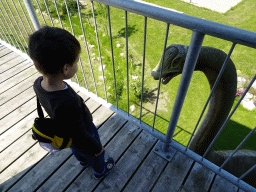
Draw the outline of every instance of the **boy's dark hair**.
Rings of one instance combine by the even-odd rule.
[[[69,32],[63,29],[55,27],[44,26],[34,33],[29,36],[28,50],[30,58],[35,61],[35,66],[39,72],[45,74],[54,75],[59,74],[62,70],[65,64],[73,65],[80,53],[81,49],[79,41]]]

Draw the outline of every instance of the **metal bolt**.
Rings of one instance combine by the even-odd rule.
[[[169,159],[170,157],[170,155],[165,156]]]
[[[155,151],[158,151],[160,149],[156,148],[155,147]]]

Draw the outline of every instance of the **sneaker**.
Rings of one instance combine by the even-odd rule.
[[[105,165],[103,173],[100,174],[94,173],[95,180],[96,179],[98,180],[101,179],[107,175],[113,170],[114,170],[115,164],[114,159],[110,157],[110,159],[109,157],[106,161],[105,159]]]
[[[89,163],[87,162],[80,162],[80,164],[82,167],[86,167],[89,166]]]

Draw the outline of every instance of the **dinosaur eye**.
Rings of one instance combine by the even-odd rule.
[[[174,60],[172,63],[172,68],[175,69],[180,69],[181,68],[182,70],[184,63],[183,61],[185,60],[181,57],[179,57],[175,59]]]

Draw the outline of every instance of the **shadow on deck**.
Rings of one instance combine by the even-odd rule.
[[[93,100],[83,93],[76,90],[81,97],[85,100],[86,104],[92,113],[94,122],[97,127],[102,143],[106,150],[106,158],[111,155],[116,161],[116,169],[106,177],[100,181],[96,180],[92,177],[93,173],[91,167],[81,167],[79,163],[72,154],[71,150],[67,149],[55,154],[49,154],[41,148],[38,143],[31,138],[31,128],[34,118],[37,117],[36,104],[36,100],[32,86],[35,79],[40,76],[31,62],[23,58],[16,53],[1,45],[0,50],[0,107],[1,105],[0,117],[0,191],[23,191],[27,192],[32,191],[109,191],[152,191],[156,192],[189,191],[208,191],[212,192],[217,191],[226,191],[243,192],[235,186],[181,153],[177,151],[170,163],[153,152],[153,147],[157,144],[158,140],[141,129],[141,128]]]

